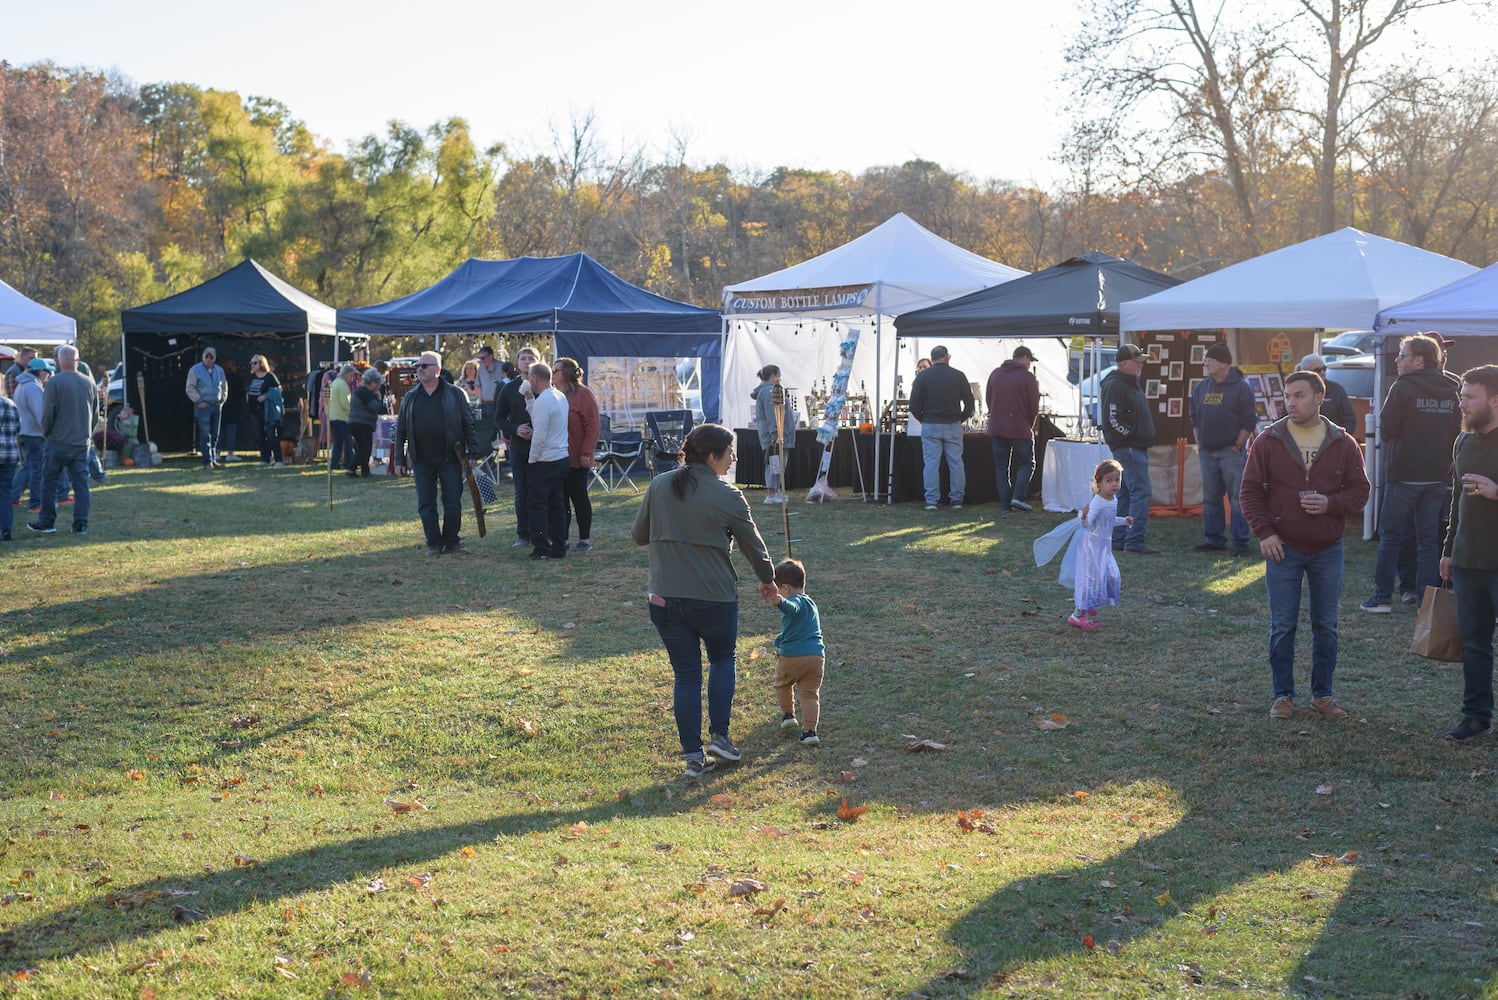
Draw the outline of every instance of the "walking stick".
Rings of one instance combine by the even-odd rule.
[[[461,445],[455,445],[455,452],[461,468],[465,474],[473,506],[478,535],[482,539],[486,534],[486,527],[483,500],[481,492],[472,469],[469,465]]]
[[[779,453],[780,478],[779,489],[782,511],[783,529],[786,545],[786,558],[792,558],[791,547],[791,537],[789,531],[789,504],[785,493],[787,473],[784,454],[785,450],[785,389],[777,384],[772,391],[772,401],[776,416],[777,438],[777,449]]]
[[[137,382],[137,388],[141,409],[142,427],[145,433],[148,444],[151,439],[149,431],[149,423],[146,405],[145,386],[144,376],[142,372],[137,372],[136,378]]]

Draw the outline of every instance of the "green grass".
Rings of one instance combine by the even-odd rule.
[[[1065,627],[1070,595],[1031,562],[1029,543],[1059,515],[997,515],[993,506],[927,515],[916,505],[795,505],[791,527],[829,638],[821,748],[807,749],[780,733],[767,651],[780,619],[744,589],[734,737],[746,755],[691,786],[681,780],[668,666],[644,610],[645,554],[627,539],[636,496],[597,497],[596,552],[551,565],[527,562],[503,513],[469,557],[424,558],[410,482],[336,480],[331,512],[322,475],[244,467],[207,475],[177,464],[119,472],[97,493],[88,541],[26,533],[0,551],[6,581],[0,636],[0,968],[10,992],[48,997],[227,996],[1135,996],[1498,997],[1493,742],[1453,748],[1439,734],[1459,717],[1460,670],[1408,654],[1413,612],[1362,616],[1374,547],[1350,540],[1337,690],[1351,718],[1271,723],[1262,565],[1195,555],[1197,519],[1153,519],[1150,535],[1166,556],[1124,559],[1124,603],[1090,636]],[[773,553],[784,550],[776,513],[760,518]],[[978,809],[988,831],[962,832],[956,812]],[[950,745],[944,753],[909,753],[909,735]],[[1307,688],[1309,634],[1303,627],[1298,685]],[[768,885],[750,897],[729,895],[741,877]],[[1065,714],[1067,728],[1043,733],[1034,719]],[[841,801],[868,811],[840,822]]]

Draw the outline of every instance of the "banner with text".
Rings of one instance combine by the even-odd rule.
[[[730,314],[759,313],[786,313],[820,311],[839,309],[862,309],[873,288],[872,284],[816,288],[738,292],[726,296],[725,311]]]

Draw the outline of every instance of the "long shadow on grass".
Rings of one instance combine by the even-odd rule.
[[[711,792],[695,785],[671,800],[655,785],[620,799],[572,809],[542,809],[514,815],[434,827],[420,826],[427,814],[382,817],[381,822],[411,828],[329,843],[258,862],[250,867],[235,867],[205,874],[201,869],[190,869],[124,886],[101,887],[93,898],[35,920],[17,922],[0,933],[0,960],[12,966],[31,967],[45,961],[64,960],[125,944],[177,926],[172,907],[178,903],[213,918],[306,893],[362,882],[391,867],[423,865],[471,846],[481,846],[496,838],[542,831],[562,831],[581,820],[591,826],[624,819],[657,817],[699,808]],[[20,916],[13,907],[7,915]]]

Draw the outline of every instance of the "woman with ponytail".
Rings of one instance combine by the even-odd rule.
[[[738,619],[738,579],[730,556],[735,543],[758,577],[761,598],[778,597],[773,564],[742,492],[722,478],[734,459],[733,438],[728,428],[703,423],[686,435],[681,466],[652,480],[633,524],[632,537],[637,545],[649,547],[649,613],[665,647],[674,672],[674,712],[688,779],[696,779],[714,764],[713,757],[736,762],[741,756],[728,734],[736,680],[736,650]],[[708,744],[704,747],[702,731],[703,646],[707,653]]]

